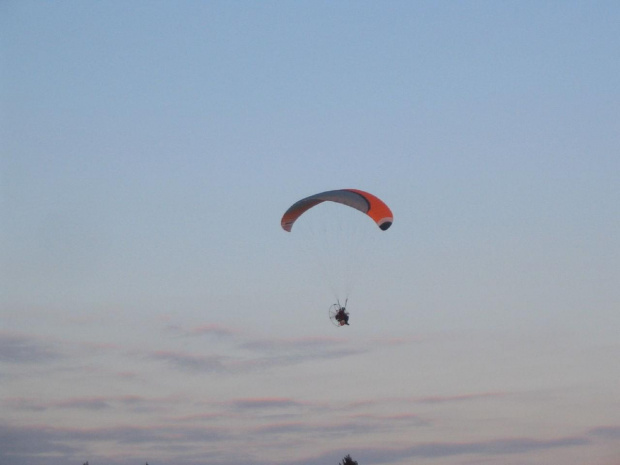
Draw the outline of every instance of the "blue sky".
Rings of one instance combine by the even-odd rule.
[[[620,342],[620,116],[620,7],[615,1],[473,2],[390,1],[145,2],[7,1],[1,4],[0,135],[2,158],[2,306],[0,312],[0,462],[7,465],[84,463],[99,464],[334,465],[348,453],[361,464],[617,465],[620,460]],[[394,227],[378,234],[364,217],[325,208],[325,218],[342,213],[347,233],[354,231],[356,288],[350,300],[351,327],[335,329],[326,317],[334,296],[307,253],[305,231],[282,232],[279,217],[294,201],[319,191],[351,187],[370,191],[386,201],[395,213]],[[323,256],[338,269],[350,256]],[[359,247],[360,234],[370,247]]]

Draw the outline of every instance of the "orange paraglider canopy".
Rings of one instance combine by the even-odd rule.
[[[281,225],[284,230],[290,232],[295,221],[304,213],[311,208],[325,201],[329,201],[338,203],[352,207],[369,216],[378,225],[381,230],[386,230],[392,225],[393,219],[393,215],[389,207],[381,200],[377,197],[367,192],[356,189],[339,189],[315,194],[295,202],[284,214],[281,220]]]

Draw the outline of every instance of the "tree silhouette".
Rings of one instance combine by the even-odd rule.
[[[352,459],[350,455],[346,455],[343,459],[342,462],[339,463],[339,465],[358,465],[358,462]]]

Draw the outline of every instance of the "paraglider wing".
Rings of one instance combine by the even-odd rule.
[[[330,201],[342,204],[354,208],[367,215],[383,230],[387,230],[391,225],[393,221],[393,215],[389,207],[381,200],[370,193],[355,189],[342,189],[336,190],[328,191],[313,195],[300,200],[292,205],[284,214],[281,220],[281,225],[284,230],[290,232],[295,221],[306,211],[319,204],[326,201]]]

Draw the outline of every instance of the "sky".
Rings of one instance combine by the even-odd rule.
[[[336,465],[348,453],[362,465],[620,465],[620,34],[620,3],[613,1],[234,1],[5,1],[0,4],[1,296],[0,321],[0,465],[130,465]],[[313,193],[340,188],[360,188],[381,197],[394,211],[394,225],[384,233],[358,211],[322,203],[289,233],[280,229],[280,217],[292,203]],[[349,298],[350,327],[333,327],[326,312],[336,298]],[[336,294],[329,270],[347,270],[345,278],[355,278],[349,293]],[[344,232],[331,252],[313,248]]]

